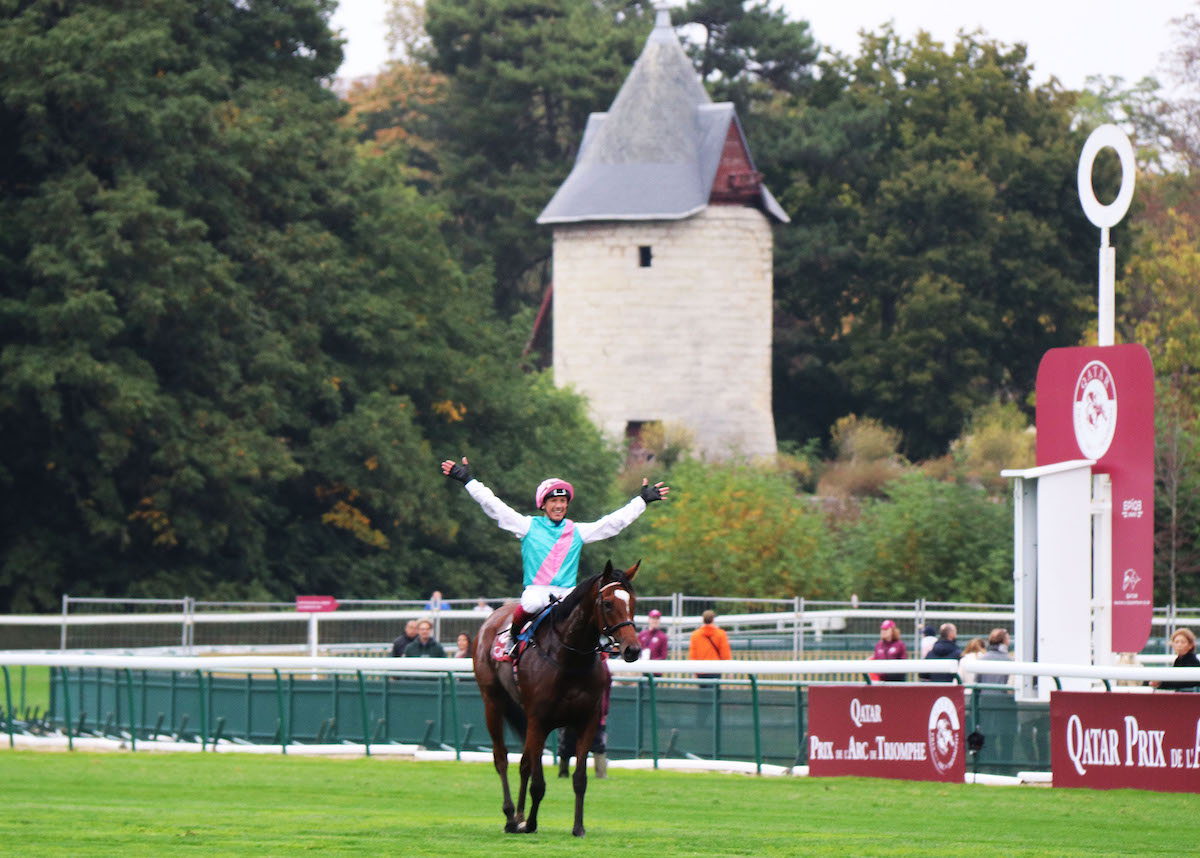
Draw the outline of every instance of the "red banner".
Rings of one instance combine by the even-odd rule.
[[[1200,792],[1200,694],[1171,692],[1149,694],[1053,691],[1050,698],[1052,771],[1054,787],[1131,788],[1175,792]]]
[[[338,602],[334,597],[328,596],[297,596],[295,600],[295,609],[300,612],[324,612],[335,611],[338,607]]]
[[[1154,373],[1148,351],[1138,343],[1112,346],[1050,349],[1039,364],[1036,386],[1037,465],[1045,465],[1082,458],[1097,460],[1092,472],[1110,475],[1112,486],[1112,651],[1117,652],[1140,652],[1149,637],[1152,614],[1154,479]]]
[[[923,686],[814,686],[809,688],[808,749],[810,776],[851,775],[903,779],[962,782],[965,776],[964,699],[962,686],[931,685]]]

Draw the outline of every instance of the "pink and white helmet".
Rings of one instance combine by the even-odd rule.
[[[573,486],[568,482],[559,478],[548,478],[539,484],[535,493],[535,504],[537,508],[542,509],[546,497],[566,496],[569,501],[573,499],[574,491]]]

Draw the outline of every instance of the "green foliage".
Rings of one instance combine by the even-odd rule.
[[[831,598],[840,592],[831,572],[829,534],[819,509],[808,499],[796,496],[794,484],[787,473],[740,464],[711,464],[685,460],[670,473],[670,501],[652,506],[645,516],[655,516],[638,544],[642,556],[653,558],[638,586],[641,592],[735,593],[741,596]]]
[[[550,255],[550,231],[537,226],[534,220],[570,171],[589,113],[607,109],[641,49],[649,24],[638,4],[594,2],[590,0],[428,0],[425,26],[431,42],[426,59],[432,70],[448,77],[447,97],[430,106],[444,190],[454,216],[451,240],[468,266],[486,265],[495,273],[495,305],[509,316],[524,302],[537,302],[549,278],[545,267]]]
[[[510,546],[493,536],[455,540],[462,498],[449,491],[435,464],[443,456],[469,452],[510,470],[528,492],[546,466],[572,466],[594,498],[601,495],[616,464],[577,400],[521,373],[516,337],[493,317],[485,281],[463,275],[441,236],[439,208],[404,183],[409,172],[399,155],[357,160],[353,140],[337,121],[345,108],[320,84],[341,62],[326,22],[333,4],[319,0],[283,3],[159,0],[150,3],[10,4],[0,12],[0,55],[20,60],[0,65],[0,104],[8,157],[0,169],[0,608],[53,609],[60,594],[288,598],[297,592],[387,596],[496,590],[520,574]]]
[[[846,526],[838,541],[841,551],[837,559],[852,590],[866,600],[903,600],[922,598],[939,601],[1009,602],[1012,598],[1012,504],[995,501],[979,489],[966,484],[939,482],[914,472],[887,485],[885,499],[864,500],[859,519]]]
[[[749,114],[753,101],[769,98],[775,92],[799,94],[811,86],[818,50],[806,21],[790,21],[782,8],[772,8],[765,2],[749,5],[743,0],[697,0],[672,12],[674,25],[696,24],[703,28],[703,41],[692,41],[686,28],[679,34],[701,78],[716,101],[732,101],[743,118]]]
[[[909,42],[888,29],[864,37],[859,56],[833,60],[804,100],[780,97],[763,108],[748,129],[761,168],[795,221],[776,230],[776,420],[782,438],[820,436],[840,414],[855,413],[876,418],[903,431],[903,452],[914,460],[942,453],[975,407],[1006,391],[1018,402],[1034,387],[1037,354],[1078,342],[1090,318],[1095,236],[1079,210],[1074,184],[1082,133],[1071,130],[1073,97],[1052,87],[1033,87],[1024,51],[966,34],[947,49],[924,34]],[[1101,170],[1097,183],[1103,193],[1114,172]]]

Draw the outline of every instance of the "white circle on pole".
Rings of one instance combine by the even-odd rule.
[[[1126,134],[1117,125],[1107,124],[1098,127],[1090,134],[1081,153],[1077,177],[1079,198],[1086,217],[1097,227],[1106,228],[1114,226],[1124,217],[1132,200],[1136,175],[1136,166],[1133,148]],[[1095,158],[1101,149],[1107,147],[1114,149],[1120,160],[1122,173],[1120,189],[1115,200],[1107,205],[1101,204],[1096,197],[1092,184],[1092,171]]]

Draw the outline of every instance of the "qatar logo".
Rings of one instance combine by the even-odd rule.
[[[931,709],[928,726],[928,743],[931,761],[940,774],[944,774],[952,768],[959,753],[961,729],[957,711],[954,704],[948,697],[942,696],[937,699]]]
[[[1107,366],[1102,361],[1091,361],[1082,370],[1075,385],[1073,407],[1073,421],[1075,436],[1079,448],[1085,457],[1096,460],[1101,459],[1108,450],[1114,437],[1117,419],[1117,400],[1114,380]]]

